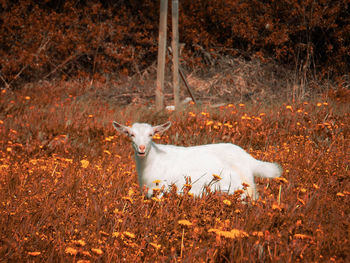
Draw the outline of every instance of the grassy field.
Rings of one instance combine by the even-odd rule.
[[[322,98],[290,104],[266,105],[231,104],[215,109],[198,108],[191,105],[183,113],[165,112],[157,114],[139,104],[122,108],[101,99],[93,93],[68,82],[55,85],[44,83],[15,92],[1,90],[0,102],[0,260],[6,262],[247,262],[348,262],[350,258],[349,244],[350,184],[349,172],[350,146],[349,105]],[[170,119],[174,125],[156,142],[188,146],[208,143],[229,142],[237,144],[259,159],[280,163],[284,170],[282,179],[257,179],[257,186],[261,199],[242,204],[239,192],[230,196],[218,193],[207,193],[201,198],[195,198],[188,194],[181,196],[171,193],[162,199],[154,198],[147,200],[140,192],[137,183],[132,148],[127,139],[117,134],[110,123],[114,120],[128,124],[137,121],[158,124]]]

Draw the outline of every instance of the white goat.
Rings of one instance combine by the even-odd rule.
[[[117,131],[127,135],[131,138],[134,150],[139,184],[142,191],[146,186],[148,198],[153,194],[152,189],[164,187],[167,191],[174,183],[180,193],[186,183],[190,180],[192,186],[190,192],[196,195],[201,195],[207,185],[212,190],[219,190],[230,194],[239,189],[243,189],[242,183],[248,184],[246,192],[251,198],[256,199],[257,197],[254,180],[254,176],[269,178],[280,177],[282,170],[278,164],[260,161],[255,159],[241,148],[236,145],[228,143],[212,144],[189,147],[182,147],[171,145],[167,145],[157,144],[152,141],[152,137],[157,133],[162,133],[171,126],[170,122],[153,127],[149,124],[145,123],[135,123],[130,127],[125,126],[113,121],[113,125]]]

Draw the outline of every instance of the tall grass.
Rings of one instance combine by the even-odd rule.
[[[349,258],[349,197],[350,193],[349,166],[349,113],[347,105],[325,100],[307,101],[298,104],[260,105],[231,104],[217,109],[198,108],[191,106],[181,113],[165,112],[155,114],[152,110],[140,105],[122,108],[101,100],[94,93],[76,85],[67,83],[55,86],[51,84],[34,86],[17,92],[3,91],[0,98],[0,187],[0,258],[5,261],[56,262],[153,262],[157,261],[214,262],[228,261],[239,262],[293,262],[297,261],[316,262],[346,262]],[[231,196],[219,193],[209,193],[200,198],[195,198],[189,195],[178,196],[173,192],[161,199],[155,198],[147,200],[140,193],[137,183],[132,150],[129,142],[114,132],[111,123],[112,119],[129,124],[135,121],[159,123],[169,119],[173,122],[172,127],[156,142],[183,145],[194,145],[217,142],[230,142],[240,145],[257,158],[280,163],[284,168],[283,178],[272,180],[258,179],[257,185],[261,198],[255,202],[241,203],[239,192]]]

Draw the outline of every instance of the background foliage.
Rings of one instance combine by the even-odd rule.
[[[152,64],[156,59],[157,48],[159,11],[159,1],[144,0],[124,1],[45,1],[22,0],[14,1],[0,0],[0,71],[3,84],[14,84],[18,82],[50,79],[57,76],[67,78],[88,76],[106,78],[116,73],[129,75],[140,72]],[[205,67],[209,62],[208,55],[220,54],[234,56],[242,56],[249,60],[253,56],[265,62],[272,59],[280,63],[296,69],[304,74],[313,74],[317,72],[326,77],[340,76],[349,72],[350,32],[349,0],[331,1],[327,0],[317,1],[263,1],[257,0],[251,1],[225,0],[211,1],[196,0],[192,1],[180,1],[180,41],[186,44],[182,56],[189,68]]]

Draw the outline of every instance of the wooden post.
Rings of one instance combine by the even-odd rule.
[[[178,23],[179,13],[178,8],[179,4],[178,0],[172,0],[172,43],[173,57],[172,55],[173,63],[173,84],[174,100],[175,110],[179,110],[181,106],[180,100],[180,96],[179,89],[180,91],[179,82],[179,36]]]
[[[156,109],[158,110],[162,110],[164,106],[164,96],[163,92],[164,88],[165,61],[166,50],[167,30],[167,18],[168,0],[161,0],[160,3],[160,12],[159,35],[158,58],[157,72],[156,91],[155,93],[156,97]]]

